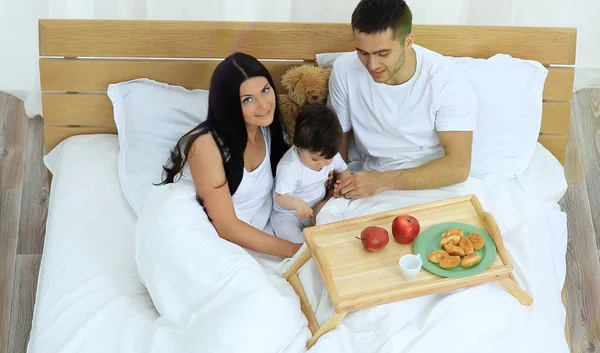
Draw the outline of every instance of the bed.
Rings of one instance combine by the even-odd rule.
[[[218,287],[227,293],[229,284],[202,280],[187,289],[183,298],[157,287],[175,284],[179,274],[158,270],[150,276],[145,272],[151,254],[162,265],[154,244],[139,245],[140,231],[156,232],[156,213],[149,212],[139,218],[123,195],[118,166],[120,143],[111,100],[106,94],[108,85],[144,77],[192,89],[206,89],[217,61],[236,49],[263,59],[279,86],[278,78],[290,67],[314,61],[319,53],[339,53],[353,50],[349,25],[324,23],[275,23],[69,20],[40,20],[40,66],[47,168],[52,175],[46,236],[28,352],[229,352],[246,351],[303,352],[311,334],[293,291],[280,276],[295,259],[281,262],[251,254],[230,249],[222,251],[241,261],[234,266],[255,280],[243,291],[218,298],[214,292],[207,295],[197,289]],[[543,87],[541,122],[530,160],[519,177],[499,180],[482,178],[441,190],[391,193],[380,198],[352,203],[336,200],[325,206],[318,223],[328,223],[376,212],[468,193],[476,193],[486,208],[497,216],[509,251],[515,254],[516,276],[534,298],[534,309],[523,309],[498,294],[492,284],[411,302],[382,306],[345,318],[336,329],[323,336],[310,352],[367,352],[434,351],[439,338],[451,338],[439,324],[473,300],[473,296],[488,297],[464,315],[481,323],[472,344],[487,352],[511,350],[522,352],[540,351],[567,352],[566,314],[560,298],[565,276],[566,218],[557,203],[567,188],[563,167],[570,114],[576,35],[575,29],[557,28],[461,26],[414,26],[417,43],[445,55],[456,57],[488,58],[500,53],[541,63],[549,71]],[[300,274],[320,324],[329,316],[331,309],[310,261]],[[159,212],[166,200],[164,188],[148,199],[150,211]],[[536,241],[543,241],[546,256],[540,259],[530,252]],[[206,257],[190,256],[204,265],[224,260],[206,252]],[[491,321],[479,308],[487,308],[496,319]],[[256,283],[265,283],[269,290],[257,290]],[[211,238],[220,254],[222,244]],[[517,206],[511,211],[505,211],[509,202]],[[550,241],[542,240],[540,233],[549,234]],[[523,235],[537,233],[523,242]],[[463,351],[460,346],[448,351]]]

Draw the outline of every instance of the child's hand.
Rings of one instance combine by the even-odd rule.
[[[334,198],[338,198],[342,196],[341,192],[341,188],[340,186],[341,182],[347,179],[352,175],[349,169],[347,169],[347,170],[337,176],[334,186],[334,191],[333,196]]]
[[[301,202],[297,207],[296,210],[296,214],[299,219],[303,219],[314,216],[313,215],[313,211],[311,207],[306,202],[302,201]]]
[[[341,189],[339,185],[340,184],[340,180],[336,180],[335,184],[334,185],[334,191],[333,196],[334,198],[338,198],[342,196],[341,193]]]
[[[334,177],[334,175],[333,171],[330,171],[328,177],[328,178],[325,183],[325,188],[328,189],[330,188]]]

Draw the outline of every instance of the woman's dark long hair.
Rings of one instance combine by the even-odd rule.
[[[247,144],[248,136],[241,105],[240,94],[240,87],[243,82],[252,77],[266,77],[275,95],[276,103],[273,122],[269,126],[271,138],[270,155],[271,169],[274,176],[279,161],[288,148],[284,141],[280,119],[280,112],[276,89],[270,73],[262,63],[248,54],[238,52],[232,54],[218,64],[213,73],[209,91],[209,99],[207,119],[180,138],[170,155],[169,159],[164,167],[164,178],[161,184],[173,183],[178,175],[180,176],[187,162],[187,156],[192,145],[199,136],[209,132],[213,135],[221,153],[225,172],[231,195],[235,193],[242,180],[244,164],[244,154]]]

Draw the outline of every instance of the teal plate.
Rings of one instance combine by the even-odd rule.
[[[485,231],[479,228],[469,224],[457,222],[447,222],[435,225],[428,228],[419,234],[414,243],[414,253],[421,255],[423,266],[427,270],[439,276],[451,278],[462,278],[479,274],[489,268],[495,260],[497,253],[495,244],[489,234]],[[469,268],[462,268],[460,265],[451,269],[444,269],[437,264],[430,262],[427,258],[430,253],[435,250],[445,250],[440,245],[441,235],[448,230],[454,228],[458,228],[462,230],[467,238],[470,233],[475,232],[480,234],[484,240],[484,247],[474,252],[479,255],[481,259],[479,263]]]

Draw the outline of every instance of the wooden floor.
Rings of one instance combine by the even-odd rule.
[[[560,204],[563,210],[567,213],[569,236],[567,254],[567,272],[565,286],[571,347],[574,353],[587,352],[600,353],[600,184],[600,88],[587,88],[578,91],[573,95],[572,116],[567,151],[566,174],[570,185]]]
[[[24,114],[22,101],[0,92],[0,353],[25,353],[29,335],[44,234],[48,199],[47,176],[42,162],[43,148],[43,125],[40,118],[28,119]],[[566,174],[571,185],[560,204],[568,216],[569,237],[567,259],[567,276],[565,288],[568,312],[570,339],[573,353],[600,353],[600,129],[600,88],[581,90],[574,94],[572,123],[567,154]]]
[[[0,92],[0,353],[21,353],[26,351],[30,328],[38,274],[44,239],[48,198],[47,175],[42,161],[43,151],[43,126],[41,118],[29,119],[25,116],[23,104],[20,100]]]

